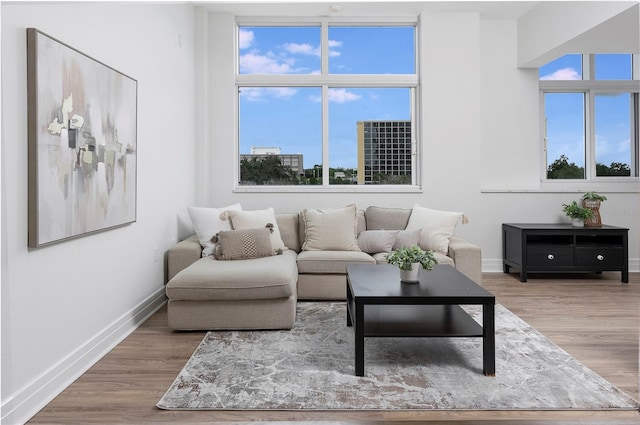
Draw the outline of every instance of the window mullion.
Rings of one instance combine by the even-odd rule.
[[[321,25],[321,73],[324,77],[329,74],[329,49],[328,22],[324,19]]]
[[[595,157],[596,159],[595,134],[595,95],[592,90],[588,90],[585,94],[585,154],[585,176],[587,180],[593,180],[596,176]]]
[[[329,88],[326,84],[322,86],[322,186],[329,186]]]

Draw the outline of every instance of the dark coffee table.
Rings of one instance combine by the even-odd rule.
[[[347,325],[355,327],[355,376],[364,376],[364,337],[483,337],[483,374],[491,376],[495,376],[495,321],[494,316],[495,296],[449,265],[437,265],[430,271],[421,270],[419,283],[401,283],[399,268],[391,265],[347,264]],[[459,305],[483,305],[483,325],[481,326],[462,309]]]

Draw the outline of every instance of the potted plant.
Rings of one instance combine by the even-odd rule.
[[[569,204],[563,204],[562,207],[563,212],[572,219],[572,226],[580,227],[584,225],[584,220],[590,219],[593,215],[593,211],[588,208],[580,206],[576,201],[573,201]]]
[[[593,213],[592,217],[584,221],[584,225],[590,227],[601,227],[602,225],[600,210],[601,202],[607,200],[606,196],[591,191],[585,193],[582,197],[582,206],[590,209]]]
[[[401,247],[393,251],[389,254],[386,257],[388,263],[396,266],[400,269],[401,281],[406,282],[418,282],[418,277],[421,266],[425,270],[429,271],[438,263],[432,250],[424,250],[418,246],[412,246],[410,247]]]

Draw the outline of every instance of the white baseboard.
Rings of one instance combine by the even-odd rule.
[[[503,272],[503,259],[482,259],[482,272]],[[640,258],[629,258],[629,272],[640,272]]]
[[[143,301],[109,325],[105,329],[41,375],[9,397],[3,402],[1,408],[2,413],[1,424],[22,424],[26,422],[36,414],[65,389],[136,329],[148,318],[166,303],[165,291],[164,287],[159,289]]]

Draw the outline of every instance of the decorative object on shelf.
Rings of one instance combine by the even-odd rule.
[[[606,196],[597,193],[592,191],[590,192],[586,192],[582,197],[582,206],[591,210],[593,214],[591,218],[585,219],[584,226],[591,227],[601,227],[602,223],[600,211],[601,202],[607,200]]]
[[[580,206],[576,201],[572,201],[572,203],[568,204],[564,204],[562,209],[565,214],[572,219],[572,225],[578,227],[584,227],[584,221],[589,219],[593,216],[593,212],[591,209]]]
[[[400,247],[386,256],[387,263],[397,266],[400,270],[401,282],[415,283],[419,281],[419,277],[420,267],[427,271],[432,270],[434,266],[438,263],[432,250],[424,250],[418,246],[413,246],[409,247]]]
[[[137,212],[137,81],[34,28],[27,28],[28,176],[28,247],[36,248],[135,222]]]

